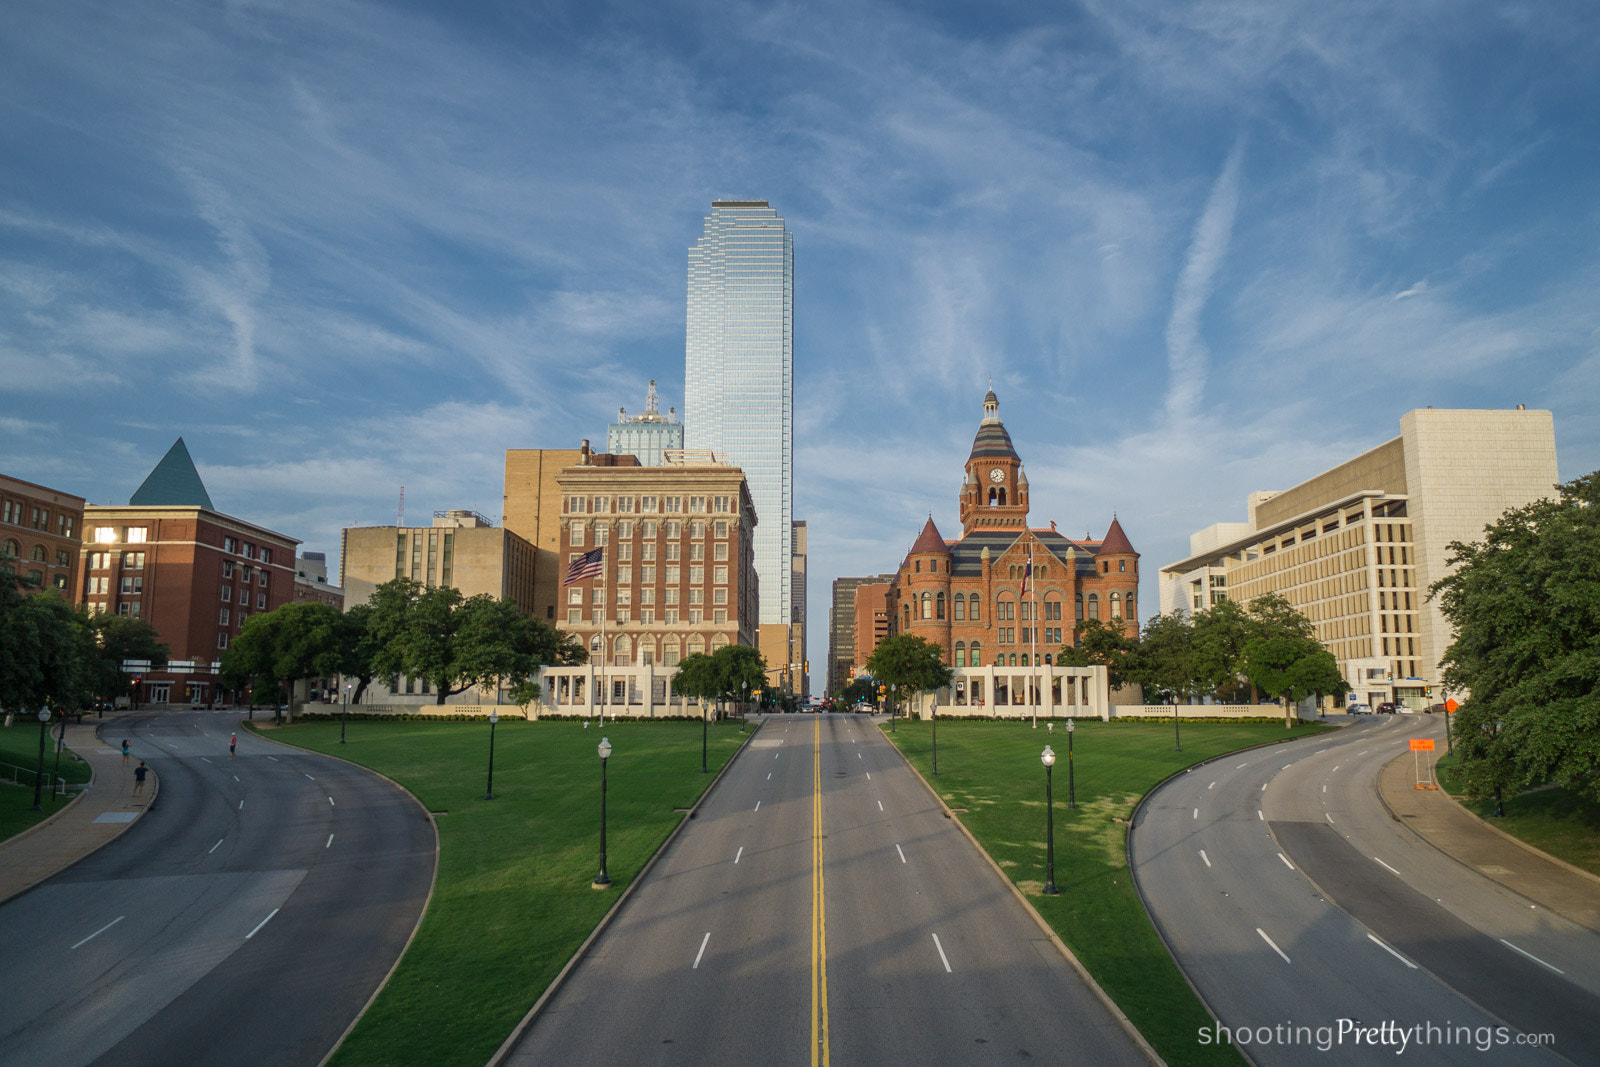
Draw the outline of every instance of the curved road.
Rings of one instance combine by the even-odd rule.
[[[1224,1027],[1274,1028],[1266,1040],[1253,1040],[1245,1049],[1260,1064],[1298,1064],[1323,1042],[1335,1062],[1370,1062],[1371,1056],[1403,1054],[1407,1062],[1458,1063],[1487,1044],[1496,1061],[1600,1063],[1600,937],[1534,905],[1432,848],[1390,816],[1377,797],[1377,777],[1384,766],[1408,753],[1411,736],[1442,737],[1442,722],[1432,716],[1365,719],[1331,734],[1217,759],[1175,779],[1151,795],[1136,822],[1131,851],[1140,890],[1172,950]],[[1518,1035],[1554,1035],[1532,1047]]]
[[[236,714],[195,712],[127,716],[103,726],[101,738],[113,747],[125,736],[162,779],[157,802],[127,833],[79,864],[0,908],[0,947],[8,964],[8,994],[0,1000],[0,1064],[91,1063],[316,1064],[326,1055],[387,974],[414,929],[431,884],[436,846],[433,828],[416,801],[378,776],[339,761],[290,749],[238,729],[238,758],[229,759],[228,740]]]
[[[1043,1063],[1146,1064],[1139,1047],[1046,937],[872,722],[863,717],[823,715],[769,719],[726,771],[716,788],[506,1058],[509,1063],[812,1064],[1012,1063],[1030,1058]]]

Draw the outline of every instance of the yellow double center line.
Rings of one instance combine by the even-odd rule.
[[[822,821],[822,768],[819,717],[814,724],[812,896],[812,961],[811,1067],[829,1067],[826,956],[826,929]]]

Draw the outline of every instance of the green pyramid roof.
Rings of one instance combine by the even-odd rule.
[[[181,436],[146,478],[129,500],[130,506],[158,507],[165,506],[199,506],[211,510],[215,509]]]

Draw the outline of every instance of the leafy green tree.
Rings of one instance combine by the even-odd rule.
[[[1452,691],[1470,693],[1454,717],[1455,744],[1468,794],[1478,798],[1556,780],[1593,801],[1600,801],[1600,474],[1599,470],[1556,487],[1559,496],[1510,511],[1486,528],[1483,541],[1449,545],[1452,573],[1431,588],[1457,635],[1443,658],[1445,682]]]
[[[445,704],[447,697],[475,687],[501,684],[519,690],[546,664],[583,662],[585,653],[571,638],[543,621],[522,613],[513,601],[481,594],[465,598],[454,588],[441,586],[423,591],[412,598],[403,623],[385,650],[394,657],[398,673],[428,679],[436,688],[436,704]]]
[[[1146,621],[1137,650],[1132,676],[1146,688],[1164,695],[1168,703],[1190,702],[1203,685],[1199,672],[1191,626],[1180,610],[1164,614],[1156,614]]]
[[[1252,635],[1252,620],[1244,608],[1230,600],[1220,600],[1209,609],[1195,613],[1191,622],[1196,677],[1204,690],[1209,691],[1219,698],[1235,695],[1240,686],[1239,679],[1244,673],[1245,647]]]
[[[717,699],[722,690],[722,681],[718,675],[718,666],[710,655],[703,653],[694,653],[684,657],[679,663],[672,681],[672,688],[675,693],[694,699],[708,702]]]
[[[1245,671],[1251,682],[1273,699],[1284,701],[1285,725],[1291,725],[1290,707],[1309,696],[1343,692],[1349,688],[1339,673],[1336,658],[1317,640],[1280,632],[1253,638],[1246,644]]]
[[[373,606],[369,603],[354,605],[343,613],[338,639],[342,655],[339,673],[343,680],[355,683],[348,703],[359,704],[369,684],[376,675],[374,662],[380,649],[372,628]]]
[[[337,609],[328,604],[313,602],[291,602],[268,612],[252,615],[223,657],[221,671],[225,684],[241,688],[253,682],[255,688],[275,689],[303,679],[327,676],[338,672],[344,658],[341,644],[342,616]]]
[[[680,663],[672,683],[674,692],[696,699],[707,701],[734,701],[765,687],[767,668],[764,659],[754,647],[739,645],[726,645],[709,654],[699,653],[688,655]]]
[[[169,646],[160,640],[155,628],[145,619],[117,614],[84,615],[91,634],[93,650],[89,665],[91,690],[94,696],[110,699],[132,696],[132,675],[123,671],[121,665],[126,660],[149,660],[152,670],[164,669],[169,659]]]
[[[865,677],[852,678],[839,695],[839,699],[852,707],[860,703],[876,704],[877,698],[876,684],[872,679]]]
[[[938,690],[950,686],[953,680],[953,670],[945,664],[943,650],[938,646],[914,634],[896,634],[880,642],[865,665],[871,674],[881,684],[888,686],[890,699],[897,703],[904,695]]]
[[[15,575],[0,570],[0,705],[9,709],[35,710],[47,704],[58,707],[80,707],[90,696],[94,650],[86,619],[74,611],[53,589],[27,594],[32,584]]]
[[[1114,626],[1103,620],[1092,619],[1078,621],[1074,627],[1075,644],[1064,646],[1057,655],[1057,664],[1072,666],[1104,665],[1108,670],[1108,687],[1118,689],[1132,681],[1136,681],[1138,642],[1137,638],[1126,636],[1119,625]]]
[[[402,654],[402,636],[409,624],[414,604],[423,591],[422,585],[403,576],[376,586],[366,605],[365,631],[359,647],[366,653],[366,667],[371,672],[369,677],[394,678],[405,672]]]

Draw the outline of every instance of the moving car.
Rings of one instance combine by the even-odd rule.
[[[1376,714],[1395,714],[1397,709],[1395,704],[1391,702],[1382,702],[1374,709]]]
[[[1370,714],[1371,710],[1367,705],[1359,702],[1352,702],[1345,706],[1345,713],[1353,715]]]

